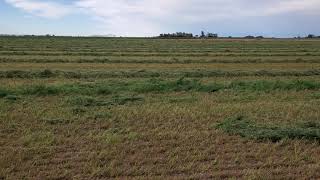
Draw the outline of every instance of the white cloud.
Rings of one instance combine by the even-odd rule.
[[[149,33],[155,34],[164,31],[163,27],[168,27],[168,25],[181,25],[197,23],[209,23],[213,21],[219,20],[234,19],[246,17],[254,17],[278,15],[283,13],[300,12],[304,13],[320,11],[320,0],[271,0],[265,1],[239,0],[169,0],[116,0],[79,0],[74,4],[78,7],[86,10],[90,14],[100,19],[109,31],[122,34],[145,35]]]
[[[23,10],[31,14],[47,18],[50,18],[55,19],[63,17],[71,13],[72,9],[72,8],[62,4],[57,3],[50,1],[46,1],[28,0],[4,0],[8,3],[15,7]]]
[[[312,13],[312,14],[316,13],[320,13],[320,1],[318,0],[284,0],[282,1],[277,1],[277,3],[267,9],[266,9],[265,13],[268,15],[284,13],[295,12],[303,12],[308,14]]]
[[[59,18],[71,13],[80,12],[84,13],[98,21],[98,27],[102,29],[101,32],[108,33],[114,33],[118,35],[133,35],[138,36],[153,35],[161,32],[170,31],[168,27],[187,25],[191,25],[195,23],[208,23],[219,20],[224,20],[248,17],[255,17],[281,15],[281,14],[297,12],[302,13],[320,13],[320,0],[270,0],[266,1],[240,0],[74,0],[68,5],[52,1],[28,0],[6,0],[6,2],[35,15],[52,18]]]

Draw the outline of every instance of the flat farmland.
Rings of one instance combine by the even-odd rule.
[[[259,40],[231,39],[169,39],[135,38],[82,38],[60,37],[0,37],[0,179],[233,179],[320,179],[320,40],[298,39],[263,39]]]

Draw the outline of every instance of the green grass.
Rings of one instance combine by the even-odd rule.
[[[157,93],[180,92],[202,92],[211,93],[219,91],[227,90],[239,92],[243,91],[252,92],[288,91],[289,90],[297,91],[310,90],[320,90],[320,83],[316,81],[306,80],[291,80],[287,81],[273,80],[237,81],[233,81],[229,83],[208,82],[204,83],[196,79],[189,79],[181,78],[176,80],[150,79],[135,81],[133,80],[128,82],[116,81],[111,81],[92,83],[80,83],[58,84],[54,84],[50,85],[46,84],[40,84],[28,85],[20,87],[10,88],[7,90],[0,90],[0,97],[4,97],[10,94],[13,95],[34,95],[39,96],[62,95],[105,95],[131,93],[137,93],[141,94],[148,93]]]
[[[85,79],[96,78],[96,79],[111,78],[173,78],[185,77],[192,78],[217,77],[235,77],[258,76],[268,76],[272,77],[277,76],[313,76],[320,75],[320,70],[316,69],[298,70],[256,70],[252,71],[250,70],[246,71],[242,70],[215,70],[203,69],[181,70],[152,70],[137,69],[133,70],[118,70],[96,71],[74,71],[56,70],[52,71],[48,70],[35,70],[31,71],[19,70],[0,70],[0,78],[19,78],[23,79],[40,78],[57,78],[80,79]]]
[[[315,140],[320,142],[320,124],[316,122],[308,122],[289,127],[273,126],[260,125],[256,124],[252,121],[248,120],[242,116],[238,116],[238,117],[226,119],[226,120],[218,124],[216,127],[231,135],[239,135],[246,138],[258,140],[269,140],[274,142],[279,141],[285,139],[294,139]]]

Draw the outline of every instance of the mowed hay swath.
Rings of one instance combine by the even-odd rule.
[[[42,37],[0,37],[0,44],[0,160],[0,178],[10,179],[79,178],[91,179],[104,178],[136,179],[201,178],[237,178],[250,179],[272,178],[320,179],[319,111],[320,103],[320,40],[269,39],[257,40],[218,39],[214,40],[188,39],[100,38]]]

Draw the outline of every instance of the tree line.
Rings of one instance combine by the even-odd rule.
[[[160,34],[159,37],[162,38],[200,38],[198,37],[203,38],[218,38],[218,34],[212,33],[206,33],[203,31],[202,30],[201,35],[193,35],[192,33],[180,32],[172,33],[168,33]]]
[[[170,33],[164,33],[159,35],[158,37],[161,38],[197,38],[217,38],[219,37],[218,34],[214,33],[209,33],[211,32],[206,33],[203,31],[202,30],[200,35],[194,35],[191,33],[182,32]],[[226,38],[235,38],[252,39],[263,39],[266,37],[259,35],[261,36],[246,35],[248,36],[240,37],[231,37],[233,36],[223,37]],[[304,37],[297,36],[299,37],[293,37],[296,39],[307,39],[316,38],[320,38],[320,36],[312,35],[314,34],[310,34]]]

